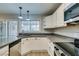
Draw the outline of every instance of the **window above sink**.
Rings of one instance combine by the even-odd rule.
[[[20,29],[21,33],[32,32],[38,32],[40,30],[39,25],[40,25],[39,20],[27,20],[19,22],[21,23]]]

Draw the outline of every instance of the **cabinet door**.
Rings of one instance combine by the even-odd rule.
[[[56,23],[57,20],[57,12],[55,11],[52,16],[51,20],[51,24],[52,28],[55,28],[56,26],[57,21]]]
[[[27,41],[31,38],[23,38],[21,41],[21,55],[25,55],[26,53],[26,52],[30,51],[30,48],[28,48],[29,46],[29,42]],[[28,46],[27,47],[27,45],[28,45]]]
[[[44,28],[48,28],[49,26],[48,22],[49,24],[49,16],[47,16],[46,18],[45,16],[44,23]]]
[[[64,4],[60,5],[60,6],[57,10],[57,26],[55,27],[60,27],[65,26],[64,19]]]
[[[50,53],[50,56],[54,56],[54,45],[51,41],[48,45],[49,45],[48,50],[49,55]]]
[[[44,28],[55,28],[56,27],[56,23],[58,22],[56,22],[57,20],[56,16],[57,18],[57,12],[54,12],[53,15],[47,16],[44,20]]]
[[[43,28],[46,28],[46,16],[43,20]]]
[[[9,53],[10,51],[9,55],[12,56],[20,56],[21,54],[21,40],[20,39],[13,42],[14,43],[9,44]]]
[[[52,22],[52,16],[50,15],[51,16],[47,16],[44,20],[44,28],[51,28],[52,26],[51,27],[52,23],[51,20]]]

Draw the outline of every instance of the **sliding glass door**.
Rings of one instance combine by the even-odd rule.
[[[0,21],[0,44],[6,43],[7,41],[7,22],[5,21]]]
[[[2,45],[13,41],[17,39],[17,21],[0,21],[0,45]]]
[[[8,21],[8,37],[9,41],[12,41],[17,39],[17,21]]]

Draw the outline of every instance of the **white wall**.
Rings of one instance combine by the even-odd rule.
[[[67,37],[59,35],[53,35],[48,38],[53,42],[74,42],[74,39],[72,38]]]
[[[69,25],[65,27],[55,29],[54,32],[54,33],[64,36],[75,38],[79,39],[79,24],[75,25]]]
[[[51,31],[53,33],[55,33],[55,35],[51,36],[50,39],[52,42],[74,42],[75,37],[77,39],[79,39],[79,24],[76,25],[68,25],[65,27],[57,28]]]

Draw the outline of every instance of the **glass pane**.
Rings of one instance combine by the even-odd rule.
[[[31,25],[31,31],[35,31],[36,29],[36,25]]]
[[[39,31],[39,21],[31,21],[31,31]]]
[[[37,25],[37,31],[39,31],[40,27],[39,29],[39,25]]]
[[[0,46],[2,42],[2,22],[0,20]]]
[[[1,41],[2,37],[0,35],[0,46],[2,43],[2,39]]]
[[[35,25],[39,24],[39,21],[31,21],[31,25]]]
[[[22,28],[22,32],[25,32],[30,31],[30,25],[23,25]]]
[[[22,34],[23,32],[27,32],[38,31],[39,29],[39,21],[35,21],[31,20],[33,21],[22,21],[21,24],[21,30]]]
[[[39,21],[37,21],[37,25],[39,25]]]
[[[8,42],[11,42],[18,39],[17,38],[15,35],[9,35],[8,38]]]
[[[8,42],[10,42],[17,39],[16,35],[17,37],[17,21],[8,21],[8,25],[9,23],[8,27],[9,25],[8,30],[9,30],[8,35]]]
[[[26,30],[25,28],[26,31],[30,31],[30,25],[26,25]]]
[[[3,44],[7,42],[7,40],[6,36],[2,36],[1,40]]]
[[[2,22],[0,20],[0,37],[2,34]]]
[[[30,21],[22,21],[22,25],[30,25]]]
[[[36,26],[39,28],[39,25]]]
[[[22,23],[21,27],[22,25],[21,29],[23,29],[21,31],[23,32],[21,33],[30,31],[30,21],[22,21]]]
[[[35,25],[37,22],[35,21],[31,21],[31,25]]]
[[[17,21],[9,21],[9,35],[15,35],[16,37],[17,33]]]
[[[6,21],[0,21],[0,40],[1,44],[7,42],[7,33],[6,29],[7,29],[6,25],[7,25]]]
[[[40,28],[36,25],[31,25],[31,31],[38,31],[39,29]]]
[[[2,27],[2,33],[3,31],[2,35],[5,36],[6,36],[7,32],[6,34],[7,30],[6,32],[6,22],[3,22]]]

